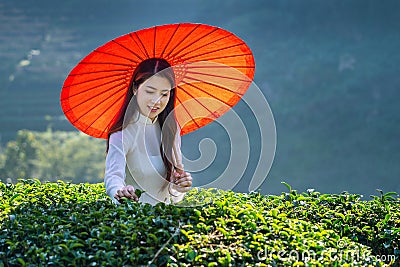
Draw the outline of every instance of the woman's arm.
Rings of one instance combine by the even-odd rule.
[[[176,169],[173,174],[173,179],[169,185],[168,189],[173,202],[176,203],[182,200],[186,192],[190,190],[192,185],[192,178],[190,173],[184,171],[184,167],[182,162],[181,143],[181,139],[179,131],[179,126],[175,138],[172,154],[173,159],[173,163]]]
[[[122,136],[122,132],[120,131],[114,133],[110,135],[109,142],[109,149],[106,157],[105,170],[105,175],[104,180],[107,196],[108,194],[115,204],[119,202],[113,197],[121,187],[125,187],[125,173],[126,159],[125,154],[123,150]]]
[[[109,148],[106,159],[105,177],[104,180],[105,184],[106,192],[110,197],[114,203],[118,204],[122,197],[133,198],[131,199],[137,200],[137,197],[134,193],[134,188],[131,186],[126,186],[125,182],[126,154],[124,150],[122,136],[122,131],[111,134],[109,142]]]

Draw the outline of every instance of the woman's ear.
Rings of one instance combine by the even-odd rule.
[[[133,95],[136,95],[137,93],[138,87],[133,83],[131,87],[132,89]]]

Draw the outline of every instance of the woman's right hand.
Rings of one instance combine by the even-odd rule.
[[[122,189],[117,190],[117,193],[113,196],[121,203],[123,200],[123,198],[134,199],[132,200],[138,201],[139,199],[137,195],[135,194],[135,190],[133,186],[132,185],[128,185],[121,188]]]

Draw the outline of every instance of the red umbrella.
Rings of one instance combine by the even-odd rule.
[[[191,132],[211,122],[226,112],[239,101],[250,85],[254,76],[255,66],[252,52],[246,44],[232,33],[217,27],[201,24],[195,24],[183,23],[158,26],[129,33],[110,41],[93,51],[78,63],[65,80],[61,94],[61,103],[62,109],[68,119],[75,127],[89,135],[100,138],[107,138],[107,134],[110,127],[115,121],[119,110],[120,110],[134,70],[139,63],[146,59],[153,58],[164,58],[173,67],[177,81],[175,105],[176,109],[176,119],[181,129],[181,135]]]

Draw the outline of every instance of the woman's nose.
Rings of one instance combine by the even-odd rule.
[[[160,102],[161,98],[162,97],[154,97],[151,101],[152,104],[158,104]]]

